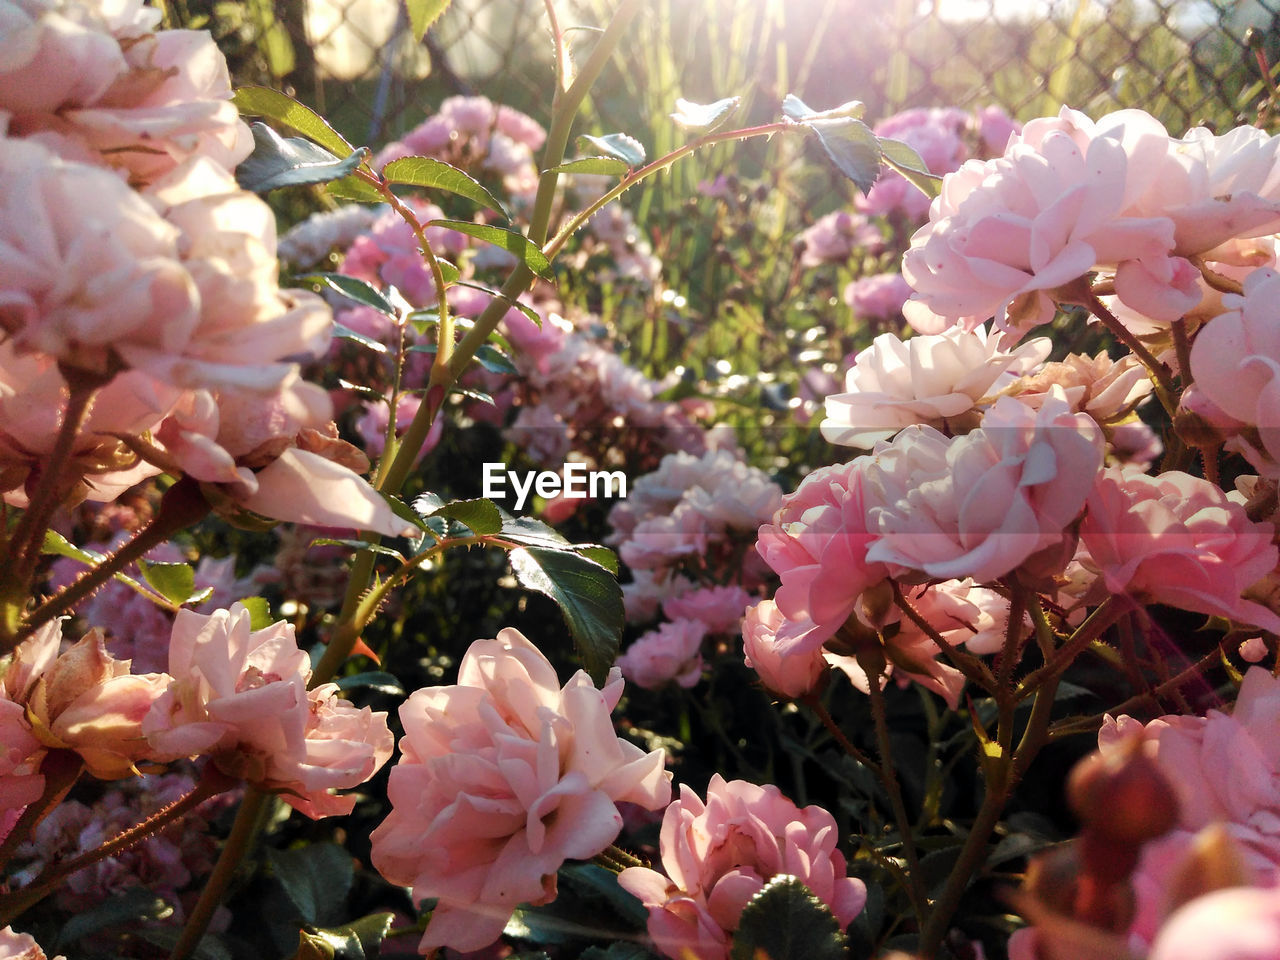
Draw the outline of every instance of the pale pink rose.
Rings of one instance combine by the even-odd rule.
[[[1206,894],[1191,901],[1174,913],[1163,925],[1148,955],[1148,960],[1274,960],[1280,956],[1280,885],[1264,888],[1230,888]]]
[[[390,396],[384,401],[362,401],[363,414],[356,421],[355,428],[363,441],[363,450],[372,457],[381,457],[385,449],[387,430],[390,424]],[[400,395],[397,402],[396,431],[397,438],[401,437],[409,428],[422,402],[421,396],[406,393]],[[443,432],[445,417],[437,415],[415,459],[415,465],[437,445]]]
[[[225,773],[281,793],[286,802],[313,818],[350,811],[354,799],[329,795],[331,789],[355,786],[367,779],[391,754],[391,739],[384,714],[335,703],[336,687],[327,684],[309,692],[310,661],[306,652],[297,648],[292,624],[282,621],[251,632],[249,611],[236,604],[207,617],[182,609],[176,616],[170,650],[171,682],[143,720],[142,732],[160,758],[209,755]]]
[[[822,676],[828,670],[828,663],[823,654],[823,633],[809,620],[791,620],[783,616],[773,599],[765,599],[748,609],[742,623],[742,632],[745,664],[756,671],[762,684],[774,695],[796,700],[818,690]]]
[[[833,912],[842,930],[860,913],[867,899],[863,881],[847,877],[845,859],[836,847],[839,832],[833,817],[818,805],[798,808],[773,785],[759,786],[743,781],[725,781],[716,773],[709,782],[705,804],[688,786],[681,786],[680,798],[666,809],[661,832],[661,857],[666,876],[649,868],[631,867],[619,874],[619,884],[642,901],[649,910],[648,932],[659,952],[677,960],[726,960],[744,908],[770,878],[779,874],[793,875]]]
[[[1194,311],[1202,299],[1202,273],[1183,257],[1152,257],[1142,261],[1128,259],[1117,266],[1114,281],[1117,298],[1126,306],[1149,322],[1140,329],[1156,328],[1161,329]]]
[[[419,947],[423,952],[444,945],[463,951],[482,949],[498,938],[518,903],[544,904],[556,896],[556,872],[565,859],[587,859],[604,850],[617,837],[623,822],[616,805],[625,800],[653,809],[667,804],[671,789],[662,751],[646,752],[615,735],[609,716],[623,690],[617,670],[601,690],[581,670],[561,688],[551,663],[519,632],[505,628],[496,639],[475,641],[462,660],[457,684],[416,690],[399,710],[405,732],[387,788],[393,810],[372,835],[372,863],[391,883],[411,887],[414,903],[433,897],[438,901]]]
[[[900,273],[884,273],[859,278],[848,285],[844,290],[843,299],[853,310],[856,316],[863,319],[892,320],[899,317],[903,305],[911,295],[912,290]]]
[[[1073,411],[1086,413],[1099,424],[1113,425],[1129,417],[1140,403],[1152,394],[1154,387],[1145,368],[1132,354],[1125,354],[1121,359],[1113,361],[1104,350],[1092,358],[1082,354],[1070,354],[1061,361],[1046,363],[1037,373],[1023,377],[1007,386],[1005,392],[1037,410],[1055,387],[1060,388]]]
[[[832,635],[855,610],[860,594],[889,575],[885,564],[869,559],[868,549],[877,537],[868,523],[865,475],[870,461],[863,457],[848,464],[820,468],[807,476],[794,493],[786,496],[771,523],[760,526],[756,549],[782,580],[774,599],[783,616],[792,621],[810,620],[822,629],[823,639]]]
[[[701,645],[707,634],[706,626],[700,621],[688,619],[674,619],[638,637],[617,660],[616,664],[626,680],[646,689],[657,690],[671,681],[684,688],[691,688],[700,681],[704,664],[701,652]]]
[[[694,588],[693,582],[683,575],[673,574],[671,570],[656,571],[642,568],[633,570],[631,581],[622,585],[622,589],[627,623],[645,623],[653,620],[666,600]]]
[[[887,564],[892,575],[910,578],[996,580],[1034,559],[1058,573],[1070,558],[1070,528],[1078,516],[1102,463],[1104,443],[1101,429],[1086,414],[1073,414],[1060,390],[1054,387],[1039,412],[1004,396],[988,409],[978,430],[951,440],[929,427],[908,427],[893,442],[879,444],[866,471],[870,527],[879,534],[866,553],[867,561]]]
[[[885,119],[874,127],[875,135],[905,142],[915,150],[931,173],[941,175],[955,170],[969,155],[961,135],[969,124],[969,115],[957,108],[912,108]],[[897,210],[909,220],[918,222],[928,213],[931,199],[895,171],[885,170],[867,194],[857,198],[857,208],[870,216],[887,216]]]
[[[1089,494],[1087,512],[1080,530],[1086,568],[1096,572],[1107,591],[1197,612],[1224,617],[1273,631],[1280,630],[1280,617],[1259,604],[1242,598],[1243,592],[1274,569],[1279,555],[1271,541],[1274,531],[1270,524],[1250,522],[1242,506],[1232,501],[1215,484],[1174,470],[1155,476],[1109,467]]]
[[[830,443],[867,448],[912,424],[926,424],[952,432],[964,432],[966,425],[976,425],[976,414],[963,421],[984,397],[992,396],[1018,378],[1032,373],[1047,357],[1052,346],[1048,338],[1037,338],[1007,350],[1009,338],[999,334],[989,336],[984,326],[968,332],[956,327],[936,335],[916,335],[904,341],[889,332],[876,337],[871,346],[858,353],[846,376],[845,392],[827,398],[822,434]]]
[[[0,932],[0,959],[5,960],[47,960],[46,955],[31,935],[14,931],[12,927],[6,926]],[[52,960],[66,960],[62,957],[56,957]]]
[[[982,144],[987,154],[998,155],[1003,153],[1010,138],[1021,130],[1021,126],[1000,105],[990,105],[976,112],[975,118]]]
[[[1238,434],[1229,444],[1240,451],[1263,475],[1274,478],[1280,475],[1280,367],[1280,325],[1276,323],[1280,300],[1280,271],[1259,268],[1245,279],[1243,296],[1228,295],[1223,298],[1224,313],[1208,322],[1191,346],[1191,366],[1197,392],[1216,409],[1254,431]]]
[[[877,252],[883,247],[884,241],[879,229],[870,223],[861,214],[838,211],[823,216],[803,232],[796,241],[804,246],[800,261],[805,267],[815,267],[828,262],[842,263],[847,261],[855,251]]]
[[[47,745],[75,751],[80,755],[88,772],[99,779],[115,779],[136,775],[136,764],[153,759],[154,753],[142,734],[142,720],[171,681],[167,674],[130,674],[130,661],[115,660],[107,653],[102,634],[94,629],[60,656],[38,677],[25,697],[26,709]],[[56,650],[61,640],[60,629],[45,629],[23,643],[45,644]],[[58,620],[48,626],[60,627]]]
[[[672,619],[684,618],[701,621],[709,634],[736,634],[745,609],[759,598],[737,585],[723,585],[696,589],[666,600],[663,606],[664,615]]]
[[[175,354],[184,350],[196,326],[199,300],[192,278],[179,261],[180,231],[164,220],[110,171],[63,161],[35,143],[0,137],[0,176],[8,186],[0,202],[0,326],[21,350],[43,352],[73,367],[107,373],[131,347]]]
[[[21,118],[25,114],[52,114],[63,108],[95,103],[127,68],[122,48],[102,14],[86,4],[56,4],[39,0],[6,0],[0,7],[0,109]]]
[[[1072,123],[1035,121],[1010,142],[1003,157],[986,162],[970,160],[944,179],[941,194],[930,208],[930,222],[916,233],[903,260],[903,274],[918,293],[903,311],[915,328],[932,333],[948,321],[972,327],[994,314],[997,327],[1020,333],[1051,320],[1055,312],[1054,291],[1103,265],[1169,255],[1174,247],[1174,223],[1166,217],[1128,215],[1126,205],[1147,183],[1141,160],[1168,145],[1136,123],[1131,131],[1121,122],[1095,134]]]

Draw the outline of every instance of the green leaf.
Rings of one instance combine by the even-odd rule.
[[[139,559],[138,564],[144,579],[151,587],[177,607],[189,601],[195,592],[194,569],[186,563],[154,563]]]
[[[174,909],[161,898],[140,887],[133,887],[121,894],[89,908],[73,913],[59,931],[51,946],[52,952],[66,949],[84,937],[123,924],[138,925],[137,921],[159,919],[172,915]]]
[[[907,143],[889,138],[878,138],[884,161],[927,196],[933,198],[940,194],[942,178],[931,173],[918,153]]]
[[[321,537],[313,539],[308,546],[327,545],[343,546],[356,550],[363,550],[379,555],[391,556],[401,561],[405,560],[403,554],[396,550],[381,544],[359,539]]]
[[[846,943],[838,922],[825,903],[816,897],[795,876],[779,875],[770,880],[743,910],[738,929],[734,935],[730,956],[735,960],[844,960]]]
[[[615,176],[622,176],[630,169],[630,165],[624,160],[615,156],[590,156],[576,159],[562,163],[552,168],[547,172]]]
[[[269,602],[266,598],[259,596],[244,597],[238,601],[250,612],[250,627],[251,631],[261,630],[273,624],[275,620],[272,615]]]
[[[642,144],[634,138],[624,133],[616,133],[600,137],[581,135],[576,139],[581,152],[590,152],[620,159],[631,169],[642,164],[646,158],[646,151]]]
[[[337,679],[336,684],[341,690],[367,689],[380,693],[400,696],[404,696],[406,692],[397,678],[393,675],[384,671],[366,671]]]
[[[442,227],[456,231],[502,248],[513,254],[533,272],[545,278],[551,278],[551,264],[538,246],[516,231],[485,224],[445,219],[430,220],[427,225]]]
[[[741,101],[741,97],[735,96],[704,105],[680,98],[676,102],[676,112],[669,116],[683,129],[709,133],[720,127],[737,108]]]
[[[351,340],[377,353],[383,354],[387,353],[389,348],[382,342],[359,332],[353,330],[335,321],[333,325],[333,336],[337,338]]]
[[[384,394],[372,388],[339,378],[338,382],[341,388],[355,393],[375,403],[386,402],[387,398]]]
[[[492,373],[518,375],[518,370],[511,359],[499,349],[490,344],[482,344],[476,350],[474,358],[484,369]]]
[[[463,171],[446,162],[431,158],[418,156],[410,156],[397,159],[387,164],[382,171],[383,177],[390,182],[443,190],[466,198],[502,214],[510,220],[509,214],[499,201],[477,181]]]
[[[298,930],[298,947],[291,960],[366,960],[366,955],[358,939],[351,933],[321,930]]]
[[[371,203],[386,203],[386,198],[377,188],[365,181],[353,175],[344,177],[329,183],[326,187],[326,192],[333,197]]]
[[[457,281],[457,285],[481,291],[490,295],[496,299],[504,301],[512,308],[516,309],[538,326],[540,329],[542,325],[542,316],[531,307],[518,300],[513,300],[503,296],[500,292],[479,284],[466,281]]]
[[[865,124],[858,120],[849,118],[805,120],[804,125],[815,133],[832,163],[865,194],[871,189],[880,173],[882,155],[879,140]]]
[[[493,502],[487,499],[473,499],[448,502],[431,510],[423,515],[430,516],[438,516],[456,520],[464,524],[477,536],[485,536],[498,534],[502,527],[501,513]],[[415,507],[430,506],[423,496],[415,502]]]
[[[836,107],[820,111],[815,111],[793,94],[787,94],[784,98],[782,104],[783,114],[789,119],[802,122],[825,119],[858,118],[862,116],[865,110],[865,105],[860,101],[849,101]]]
[[[541,547],[558,550],[571,550],[575,547],[554,528],[543,522],[529,517],[512,517],[504,515],[501,533],[502,538],[523,546]]]
[[[588,672],[597,684],[603,683],[618,654],[625,617],[621,589],[612,574],[603,566],[575,553],[538,547],[518,547],[510,551],[510,560],[518,582],[526,588],[542,593],[555,601],[560,609]]]
[[[367,150],[361,148],[341,158],[306,139],[281,137],[271,127],[256,121],[251,126],[254,142],[253,152],[235,169],[235,178],[240,188],[257,193],[265,193],[278,188],[328,182],[348,176],[362,163]]]
[[[294,279],[300,282],[314,282],[326,285],[349,299],[374,309],[392,318],[397,318],[397,310],[387,297],[366,281],[339,273],[329,272],[318,272],[301,275]]]
[[[594,544],[579,544],[573,546],[572,551],[604,567],[617,577],[619,571],[619,562],[617,554],[611,549],[605,546]]]
[[[397,517],[424,530],[422,516],[402,500],[384,491],[378,491],[383,500]]]
[[[177,946],[182,931],[179,927],[142,925],[135,924],[130,930],[143,940],[169,953]],[[204,934],[189,955],[192,960],[233,960],[233,954],[226,944],[215,934]]]
[[[321,117],[309,108],[290,97],[276,90],[261,86],[250,85],[238,88],[234,93],[233,101],[242,114],[264,117],[281,123],[304,135],[336,156],[346,156],[356,149]]]
[[[266,855],[274,875],[292,904],[297,908],[300,919],[305,923],[318,926],[333,922],[339,916],[353,882],[354,870],[351,855],[334,843],[315,843],[289,850],[267,849]]]
[[[51,529],[46,531],[42,546],[42,554],[53,555],[69,558],[90,566],[95,566],[106,558],[101,554],[85,550],[72,544],[64,536]]]
[[[420,43],[429,28],[444,12],[450,4],[450,0],[406,0],[406,5],[408,10],[414,43]]]

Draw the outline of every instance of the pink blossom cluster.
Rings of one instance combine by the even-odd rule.
[[[530,203],[537,188],[538,170],[533,154],[546,140],[545,130],[533,119],[520,111],[479,96],[456,96],[444,99],[436,112],[399,139],[385,146],[375,157],[374,164],[379,170],[387,163],[405,156],[426,156],[444,161],[478,176],[498,176],[506,193],[524,203]]]
[[[281,794],[287,803],[314,818],[349,812],[355,799],[332,792],[364,783],[390,756],[393,745],[385,714],[357,708],[339,697],[334,683],[307,689],[311,671],[307,653],[297,648],[292,625],[282,622],[254,631],[248,609],[236,604],[207,616],[184,609],[177,612],[169,641],[167,671],[131,674],[129,662],[109,655],[101,632],[93,629],[63,652],[61,621],[47,623],[17,647],[0,680],[0,715],[6,731],[4,759],[0,767],[0,803],[6,812],[33,802],[44,789],[40,763],[48,748],[74,751],[92,776],[109,780],[136,775],[139,765],[204,756],[228,775]]]
[[[419,948],[424,951],[444,945],[465,951],[486,947],[500,936],[516,905],[548,903],[556,897],[556,872],[566,859],[590,859],[614,842],[624,822],[616,804],[630,802],[651,810],[667,805],[671,795],[662,750],[647,752],[615,735],[610,716],[622,693],[623,680],[615,669],[601,689],[581,670],[562,686],[548,660],[520,632],[505,628],[496,639],[473,642],[460,664],[457,684],[416,690],[399,710],[404,732],[387,791],[393,810],[372,835],[372,864],[391,882],[411,888],[414,903],[431,897],[437,900]]]
[[[230,170],[248,155],[253,143],[232,102],[226,63],[207,32],[156,29],[160,12],[133,1],[107,6],[5,0],[0,12],[6,25],[0,67],[0,175],[9,187],[0,203],[0,331],[0,484],[7,502],[22,506],[59,434],[69,395],[93,395],[71,444],[74,498],[109,500],[136,481],[163,471],[219,486],[231,503],[278,519],[338,523],[399,535],[405,528],[361,476],[369,464],[337,437],[327,396],[298,377],[298,358],[323,354],[330,335],[331,313],[314,294],[278,288],[274,216],[265,203],[237,186]]]
[[[759,786],[740,780],[726,781],[716,773],[708,785],[705,802],[687,786],[681,786],[679,799],[667,806],[661,829],[661,856],[664,873],[645,867],[629,867],[619,875],[619,885],[639,898],[649,910],[648,933],[659,953],[674,959],[727,960],[743,910],[769,879],[782,873],[794,876],[831,910],[843,930],[863,910],[867,895],[863,881],[846,876],[846,862],[836,847],[839,832],[832,814],[817,806],[799,808],[772,785]]]

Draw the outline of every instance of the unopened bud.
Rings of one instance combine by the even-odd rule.
[[[1156,763],[1143,752],[1141,742],[1133,739],[1128,747],[1105,756],[1100,753],[1090,754],[1073,769],[1068,782],[1068,798],[1073,810],[1092,832],[1115,843],[1138,844],[1163,835],[1177,824],[1179,812],[1175,790]]]

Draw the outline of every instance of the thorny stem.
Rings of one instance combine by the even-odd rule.
[[[1243,287],[1241,283],[1209,268],[1203,257],[1197,256],[1191,256],[1187,259],[1199,270],[1204,280],[1211,288],[1224,293],[1239,294],[1243,293]]]
[[[97,848],[72,859],[52,864],[29,884],[12,893],[0,897],[0,924],[5,924],[56,889],[66,877],[90,865],[120,852],[142,841],[164,829],[206,800],[230,789],[239,782],[223,774],[214,767],[209,767],[191,792],[167,805],[142,822],[136,824]]]
[[[1072,662],[1113,624],[1128,613],[1128,598],[1113,594],[1093,611],[1085,621],[1071,636],[1044,664],[1026,676],[1018,686],[1015,695],[1019,699],[1065,672]]]
[[[69,585],[36,607],[26,618],[18,636],[19,640],[62,613],[68,612],[116,574],[179,531],[191,526],[206,516],[210,508],[199,488],[199,482],[187,476],[168,489],[162,497],[158,511],[149,523],[100,563],[88,569]]]
[[[857,762],[865,767],[878,778],[882,777],[880,766],[851,742],[840,727],[836,723],[817,695],[810,693],[801,698],[801,702],[810,708],[845,753]]]
[[[1157,359],[1147,348],[1103,303],[1086,282],[1082,281],[1063,292],[1063,302],[1072,302],[1083,306],[1096,316],[1120,342],[1124,344],[1143,364],[1155,381],[1162,404],[1171,415],[1175,405],[1176,388],[1171,372],[1166,365]]]
[[[43,794],[27,806],[0,845],[0,868],[5,866],[23,840],[30,836],[30,832],[56,804],[60,802],[76,781],[83,769],[83,760],[73,751],[56,749],[48,752],[40,766],[40,774],[44,777]]]
[[[882,654],[878,664],[863,662],[863,656],[858,658],[859,664],[868,676],[868,690],[880,761],[880,780],[888,794],[902,846],[908,881],[907,892],[917,916],[923,923],[928,900],[920,870],[911,821],[907,814],[900,786],[896,777],[883,691],[879,682],[886,676]]]
[[[909,619],[927,635],[951,662],[970,681],[981,687],[990,694],[997,689],[996,679],[987,664],[977,657],[947,642],[938,632],[918,611],[902,591],[900,585],[895,581],[891,581],[893,587],[895,603]]]

